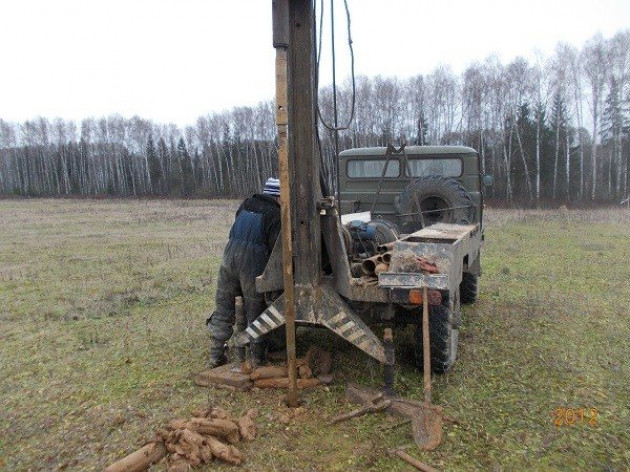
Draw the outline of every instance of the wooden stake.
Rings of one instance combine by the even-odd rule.
[[[287,47],[276,47],[276,118],[278,133],[278,162],[281,193],[281,221],[282,253],[285,308],[287,358],[289,382],[288,395],[288,406],[293,407],[298,407],[295,334],[295,306],[293,268],[293,251],[291,209],[290,181],[288,147],[288,125],[287,52]]]
[[[423,340],[423,362],[424,394],[424,399],[427,404],[431,404],[431,375],[430,352],[429,320],[428,288],[425,285],[423,288],[423,316],[422,320]]]

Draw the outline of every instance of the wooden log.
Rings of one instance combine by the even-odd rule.
[[[201,450],[204,446],[204,437],[198,433],[189,429],[185,429],[181,430],[177,430],[167,444],[169,450],[173,449],[178,454],[186,457],[190,465],[194,467],[200,465],[203,460],[203,455],[201,454]]]
[[[222,366],[206,370],[193,376],[193,380],[197,385],[206,387],[211,386],[230,386],[240,390],[248,390],[251,386],[251,381],[248,374],[233,371],[233,365],[227,364]]]
[[[233,464],[240,465],[243,461],[243,455],[238,449],[233,446],[224,444],[217,439],[209,435],[206,439],[207,444],[209,445],[213,456],[214,456],[226,462]]]
[[[191,469],[187,459],[183,456],[175,453],[170,455],[167,461],[167,472],[186,472]]]
[[[238,425],[232,421],[227,419],[214,418],[210,419],[206,418],[193,418],[185,425],[188,429],[202,435],[210,435],[220,437],[225,439],[229,442],[233,444],[237,443],[240,440],[239,429]]]
[[[167,452],[166,448],[162,442],[151,442],[142,448],[134,452],[106,468],[104,472],[142,472],[148,470],[150,466],[158,462],[166,456]]]
[[[250,409],[246,415],[238,419],[238,425],[239,431],[241,438],[245,441],[251,441],[255,439],[257,432],[257,427],[253,419],[258,415],[258,409]]]
[[[298,374],[300,378],[304,379],[313,377],[313,374],[311,369],[309,365],[305,364],[298,366]]]
[[[270,388],[288,388],[289,382],[288,377],[277,377],[277,378],[254,380],[254,387],[263,389]],[[301,390],[302,389],[315,387],[321,383],[317,378],[313,378],[309,379],[297,379],[297,388]]]
[[[257,368],[250,374],[250,379],[256,381],[254,380],[267,379],[277,377],[288,377],[288,370],[287,366],[266,366]]]
[[[395,453],[396,455],[417,469],[423,472],[438,472],[436,469],[418,460],[401,450],[396,450]]]
[[[254,368],[252,365],[250,361],[246,361],[241,364],[241,373],[246,374],[244,375],[249,375],[253,372]]]

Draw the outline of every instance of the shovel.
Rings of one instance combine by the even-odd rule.
[[[415,443],[424,450],[433,450],[440,444],[442,435],[442,409],[438,406],[432,405],[431,384],[431,364],[429,320],[428,290],[426,286],[423,289],[423,308],[422,321],[423,343],[423,367],[424,389],[424,402],[412,419],[412,430]]]

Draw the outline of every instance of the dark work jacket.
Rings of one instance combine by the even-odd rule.
[[[280,206],[274,197],[263,194],[256,194],[243,201],[236,213],[236,219],[230,231],[229,240],[224,253],[224,264],[230,267],[233,271],[256,276],[262,273],[272,251],[280,230]]]

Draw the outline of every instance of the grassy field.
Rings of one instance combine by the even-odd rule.
[[[315,342],[334,351],[335,384],[303,394],[304,411],[286,426],[277,420],[286,411],[281,393],[258,392],[244,393],[195,387],[189,377],[206,366],[209,338],[203,322],[213,307],[215,278],[236,203],[229,201],[146,201],[12,200],[0,202],[0,470],[97,470],[145,444],[155,429],[208,403],[238,413],[256,405],[261,410],[259,439],[244,446],[247,470],[317,471],[409,470],[407,465],[387,452],[393,447],[413,444],[408,426],[394,427],[399,420],[378,414],[329,427],[328,418],[352,408],[342,397],[348,381],[377,386],[381,380],[379,365],[333,336],[322,331],[310,332],[299,339],[300,351]],[[488,211],[480,302],[465,308],[459,360],[451,372],[436,379],[434,400],[461,424],[446,426],[443,445],[435,452],[407,451],[438,469],[448,471],[630,471],[630,378],[628,374],[630,282],[630,211],[617,209],[608,211]],[[413,350],[411,332],[399,332],[397,387],[404,396],[422,399],[421,376],[404,358]],[[586,408],[586,416],[570,426],[554,424],[566,408]]]

